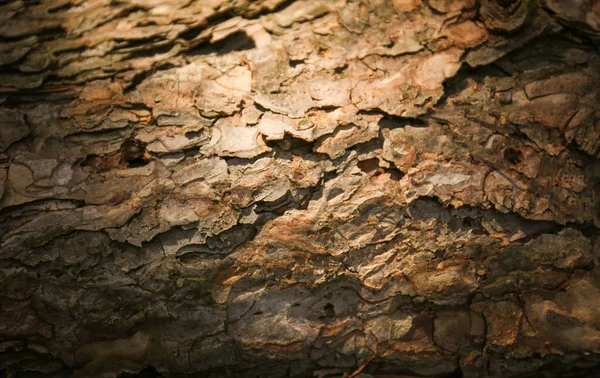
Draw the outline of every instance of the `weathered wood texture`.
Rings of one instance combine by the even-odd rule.
[[[369,360],[364,373],[507,378],[592,376],[600,364],[600,159],[600,1],[585,0],[203,0],[4,0],[0,2],[0,369],[6,377],[113,377],[150,367],[169,377],[329,377],[351,372]]]

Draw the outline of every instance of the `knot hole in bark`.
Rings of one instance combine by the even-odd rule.
[[[504,152],[504,159],[513,165],[517,165],[523,161],[523,156],[522,152],[513,148],[507,148]]]
[[[334,305],[330,303],[328,303],[324,306],[323,310],[325,313],[325,317],[327,318],[331,318],[335,317],[335,312]]]
[[[130,168],[140,167],[147,164],[149,160],[149,154],[146,148],[146,143],[136,139],[133,135],[124,140],[120,147],[121,155],[121,161],[126,164]]]

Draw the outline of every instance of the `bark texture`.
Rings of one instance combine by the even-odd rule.
[[[364,367],[363,373],[481,378],[594,376],[600,366],[600,56],[600,2],[591,0],[118,0],[2,0],[0,6],[0,374],[9,377],[112,377],[144,371],[174,377],[334,377]]]

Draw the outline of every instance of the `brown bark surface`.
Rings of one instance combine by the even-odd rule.
[[[0,11],[0,377],[114,377],[140,373],[178,377],[337,377],[362,374],[438,377],[592,377],[600,371],[600,1],[587,0],[30,0],[1,0]]]

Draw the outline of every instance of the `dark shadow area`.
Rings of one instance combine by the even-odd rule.
[[[138,373],[130,374],[132,373],[123,373],[118,376],[118,378],[153,378],[164,377],[164,375],[163,375],[157,371],[154,367],[150,366],[144,369]]]
[[[218,55],[224,55],[236,51],[243,51],[250,50],[256,47],[254,40],[248,36],[245,32],[241,31],[230,35],[224,39],[213,44],[206,45],[204,44],[187,51],[185,55],[192,56],[207,55],[215,52]]]
[[[309,142],[292,136],[288,134],[285,134],[283,139],[275,140],[265,140],[266,144],[270,147],[277,153],[287,153],[292,155],[301,156],[305,157],[312,154],[318,154],[314,152],[314,148],[315,142]]]
[[[397,117],[386,115],[378,123],[381,129],[389,129],[402,128],[406,126],[419,127],[427,127],[427,122],[420,118],[409,118]]]

